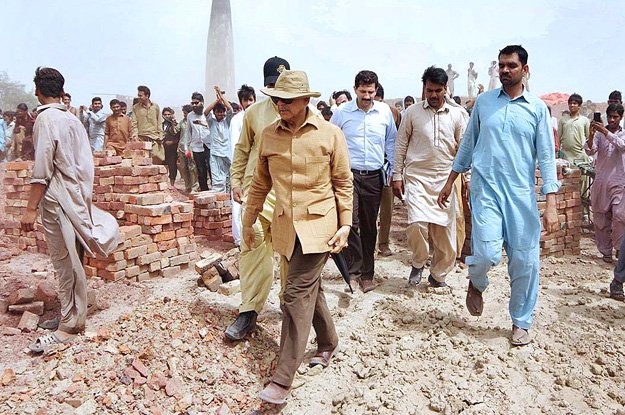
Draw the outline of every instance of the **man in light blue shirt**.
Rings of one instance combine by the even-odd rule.
[[[211,181],[211,190],[221,193],[230,193],[230,185],[229,174],[231,162],[230,123],[234,114],[231,104],[223,96],[220,87],[215,86],[216,100],[205,108],[204,115],[206,116],[210,131],[211,143],[210,161]]]
[[[384,174],[384,170],[393,171],[394,147],[397,130],[393,116],[388,105],[375,101],[374,98],[379,84],[377,75],[373,71],[363,70],[356,75],[354,90],[357,98],[336,108],[330,122],[341,128],[346,138],[353,177],[353,222],[349,237],[349,244],[346,255],[352,280],[360,283],[361,288],[365,293],[374,289],[374,257],[377,234],[377,220],[384,180],[388,181],[392,179]],[[389,169],[383,169],[385,153],[391,165]]]
[[[472,256],[467,257],[470,280],[466,301],[469,312],[475,316],[481,315],[483,308],[482,292],[488,287],[487,271],[502,260],[502,247],[506,249],[511,289],[509,309],[513,324],[511,343],[520,346],[531,342],[529,331],[532,325],[539,285],[539,244],[541,228],[535,193],[535,169],[538,162],[543,182],[541,192],[546,195],[546,207],[543,218],[546,232],[557,231],[556,195],[560,186],[556,176],[554,143],[547,107],[542,101],[525,90],[522,83],[523,77],[528,71],[527,52],[522,46],[512,45],[501,50],[499,56],[499,70],[502,87],[482,94],[478,97],[447,181],[438,198],[439,206],[444,207],[453,189],[453,183],[458,175],[472,168],[470,191],[472,214]]]
[[[93,151],[102,151],[104,148],[105,124],[108,114],[102,110],[103,105],[100,97],[94,97],[92,100],[92,104],[89,110],[85,110],[85,106],[80,106],[80,119],[87,130],[92,150]]]

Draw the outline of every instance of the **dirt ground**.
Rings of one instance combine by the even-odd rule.
[[[240,294],[226,296],[198,287],[192,269],[175,278],[157,279],[139,283],[122,282],[103,284],[92,280],[91,287],[98,295],[98,309],[89,317],[87,331],[71,344],[37,357],[26,354],[26,345],[43,332],[0,337],[0,370],[15,373],[15,379],[6,378],[6,386],[0,387],[0,414],[108,414],[355,414],[625,414],[625,341],[623,337],[625,305],[606,297],[612,269],[602,263],[590,238],[584,238],[581,256],[545,259],[541,264],[541,290],[532,334],[535,341],[525,348],[512,348],[508,341],[511,325],[507,308],[509,292],[505,263],[491,270],[491,284],[485,295],[485,310],[481,319],[470,316],[464,305],[468,272],[459,267],[448,277],[449,289],[408,288],[409,258],[403,233],[406,217],[404,207],[396,205],[390,246],[396,254],[376,261],[376,280],[380,285],[374,292],[349,294],[331,261],[324,271],[324,288],[341,340],[341,350],[328,369],[300,367],[289,402],[283,408],[264,404],[256,397],[275,368],[280,333],[279,284],[277,280],[255,331],[248,340],[238,343],[224,342],[223,331],[236,315]],[[24,254],[0,260],[0,293],[4,295],[19,285],[30,285],[40,278],[55,278],[46,255]],[[1,325],[16,327],[17,318],[0,314]],[[315,352],[313,332],[305,361]],[[224,251],[229,247],[203,245],[203,249]],[[48,269],[47,277],[32,270]]]

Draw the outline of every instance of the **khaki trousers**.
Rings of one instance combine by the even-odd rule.
[[[456,239],[457,243],[456,248],[456,257],[461,259],[463,247],[465,242],[466,234],[464,211],[464,202],[462,196],[462,176],[459,176],[455,183],[454,182],[459,209],[456,212]]]
[[[442,226],[425,222],[416,222],[409,225],[406,231],[409,247],[413,253],[412,258],[412,266],[416,268],[420,268],[424,266],[429,256],[429,249],[428,236],[431,234],[434,247],[432,260],[430,268],[430,275],[437,281],[444,282],[446,276],[453,268],[455,264],[456,254],[456,245],[455,222],[447,226]]]
[[[193,157],[187,158],[183,151],[178,151],[177,156],[177,167],[184,181],[185,185],[185,189],[187,193],[198,189],[198,178],[197,171]]]
[[[275,206],[275,200],[271,196],[266,198],[263,211],[259,216],[253,226],[255,237],[254,246],[249,247],[242,238],[241,243],[241,251],[239,265],[242,302],[239,311],[241,313],[253,310],[260,313],[268,297],[273,280],[273,251],[270,226],[271,224],[272,213]],[[245,209],[241,209],[242,214]]]
[[[326,302],[321,283],[321,272],[329,256],[328,252],[323,253],[303,254],[300,242],[296,239],[293,255],[288,263],[288,268],[281,307],[283,314],[279,357],[276,371],[272,378],[272,381],[287,388],[291,386],[295,374],[303,359],[308,341],[311,325],[314,329],[317,337],[317,350],[321,352],[334,350],[338,344],[338,338],[332,318]]]
[[[381,204],[380,205],[379,222],[378,245],[389,243],[389,237],[392,218],[394,199],[393,191],[391,186],[384,186],[382,190]]]
[[[87,286],[86,275],[82,264],[83,248],[77,240],[75,232],[69,220],[63,213],[59,204],[49,199],[43,199],[42,204],[42,221],[48,249],[51,260],[58,276],[59,284],[58,296],[61,304],[61,316],[59,330],[69,333],[76,334],[84,330],[86,322],[87,310]]]

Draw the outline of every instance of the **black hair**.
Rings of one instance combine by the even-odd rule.
[[[378,85],[375,96],[379,97],[382,99],[384,99],[384,96],[385,92],[383,87],[382,84],[378,84]]]
[[[574,102],[581,106],[583,102],[583,99],[580,94],[574,93],[571,95],[570,95],[567,102],[570,104],[572,102]]]
[[[355,82],[354,86],[357,88],[360,86],[374,84],[377,89],[379,84],[377,75],[375,72],[368,70],[361,70],[355,77]]]
[[[204,99],[202,94],[198,92],[193,92],[191,96],[191,100],[197,100],[203,102],[204,102]]]
[[[435,84],[446,86],[448,81],[448,76],[443,68],[438,68],[434,66],[429,66],[424,72],[422,77],[422,81],[424,85],[428,81]]]
[[[526,65],[528,61],[528,53],[525,48],[520,45],[509,45],[500,50],[498,57],[501,57],[501,55],[508,55],[517,54],[522,65]]]
[[[335,101],[339,96],[344,94],[348,100],[349,101],[353,100],[352,99],[352,97],[349,91],[345,90],[340,90],[342,91],[335,91],[332,95],[332,97]]]
[[[215,112],[219,112],[226,111],[226,107],[223,103],[219,102],[214,106],[213,111]]]
[[[461,105],[461,100],[460,96],[453,96],[452,100],[453,99],[458,105]]]
[[[16,108],[19,110],[26,111],[28,111],[28,107],[25,103],[22,103],[18,104]]]
[[[171,108],[170,107],[166,107],[162,109],[162,114],[164,115],[165,112],[169,112],[173,114],[176,112]]]
[[[69,93],[65,93],[64,92],[63,97],[67,97],[70,98],[70,101],[72,97],[71,96]]]
[[[254,88],[245,84],[243,84],[238,91],[237,94],[239,101],[241,101],[244,99],[254,98],[255,101],[256,99],[256,94]]]
[[[622,95],[620,91],[616,90],[613,90],[609,95],[608,100],[617,100],[620,102],[622,102]]]
[[[189,113],[193,112],[193,108],[190,104],[186,104],[182,106],[182,111],[188,113]]]
[[[333,114],[333,113],[329,106],[328,108],[326,105],[321,111],[322,116],[326,116],[327,115],[332,116]]]
[[[137,104],[138,102],[139,104],[139,98],[135,97],[134,99],[133,97],[133,106]]]
[[[120,101],[119,103],[122,108],[127,108],[127,103],[124,101]]]
[[[46,67],[38,67],[35,73],[34,82],[38,91],[45,97],[60,98],[63,94],[64,78],[58,70]]]
[[[109,106],[112,107],[114,105],[119,105],[120,103],[121,102],[117,99],[113,99],[109,102]]]
[[[141,85],[137,87],[138,92],[142,92],[148,97],[152,96],[151,95],[151,92],[149,88],[147,86]]]
[[[617,112],[621,118],[622,117],[623,117],[624,112],[624,108],[623,105],[619,104],[611,104],[607,107],[606,111],[606,115],[609,115],[610,112]]]
[[[415,103],[415,101],[414,97],[410,96],[406,96],[403,101],[404,105],[407,100],[413,101],[411,102]]]
[[[325,101],[321,100],[322,101],[317,102],[316,106],[318,110],[321,108],[319,108],[321,105],[322,109],[328,107],[328,105]]]

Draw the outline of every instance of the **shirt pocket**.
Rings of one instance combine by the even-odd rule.
[[[314,203],[307,207],[308,216],[307,221],[310,226],[309,227],[312,231],[313,236],[318,237],[327,237],[328,239],[336,232],[338,220],[337,217],[336,202],[335,198],[330,198],[325,200]]]
[[[330,155],[325,155],[323,156],[309,156],[305,157],[306,183],[307,187],[309,188],[321,185],[330,181]]]

